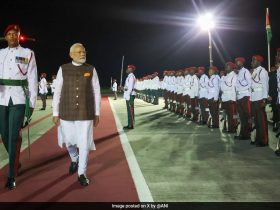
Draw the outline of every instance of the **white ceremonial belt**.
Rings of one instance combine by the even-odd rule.
[[[263,88],[259,87],[260,88],[252,88],[252,92],[258,92],[262,91]]]
[[[249,90],[243,90],[241,91],[237,91],[237,93],[238,95],[246,93],[249,93]]]
[[[234,93],[234,91],[222,91],[223,94],[230,94]]]

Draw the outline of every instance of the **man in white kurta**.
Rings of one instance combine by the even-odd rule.
[[[101,102],[101,98],[99,81],[97,73],[94,67],[85,63],[86,59],[86,54],[85,49],[82,44],[76,43],[70,49],[70,56],[72,59],[72,63],[62,65],[59,69],[57,75],[56,87],[53,100],[53,121],[58,127],[58,141],[60,148],[65,144],[71,158],[71,162],[68,173],[73,174],[78,170],[78,180],[82,186],[86,186],[89,184],[89,180],[86,175],[87,164],[88,160],[89,150],[96,150],[93,138],[93,126],[95,127],[99,124],[99,119]],[[68,94],[74,96],[72,97],[67,97]],[[79,149],[79,155],[77,149]]]

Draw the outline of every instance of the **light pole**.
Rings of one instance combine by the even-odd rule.
[[[213,66],[213,62],[212,47],[212,40],[211,29],[214,28],[215,24],[213,17],[213,16],[210,12],[199,17],[198,22],[199,26],[200,24],[201,29],[208,32],[209,42],[209,62],[211,68]]]
[[[124,54],[122,57],[121,73],[120,82],[120,87],[122,87],[122,83],[123,73],[124,59]]]

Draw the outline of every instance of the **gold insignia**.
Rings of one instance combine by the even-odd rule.
[[[14,29],[17,30],[17,26],[15,24]]]
[[[86,72],[85,74],[84,72],[84,77],[90,77],[92,75],[90,73]]]

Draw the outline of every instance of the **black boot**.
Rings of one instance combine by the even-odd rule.
[[[273,132],[277,132],[279,128],[279,124],[278,123],[274,123],[273,126]]]
[[[10,190],[12,190],[16,188],[16,183],[15,178],[9,178],[8,176],[7,182],[5,186],[7,188]]]

